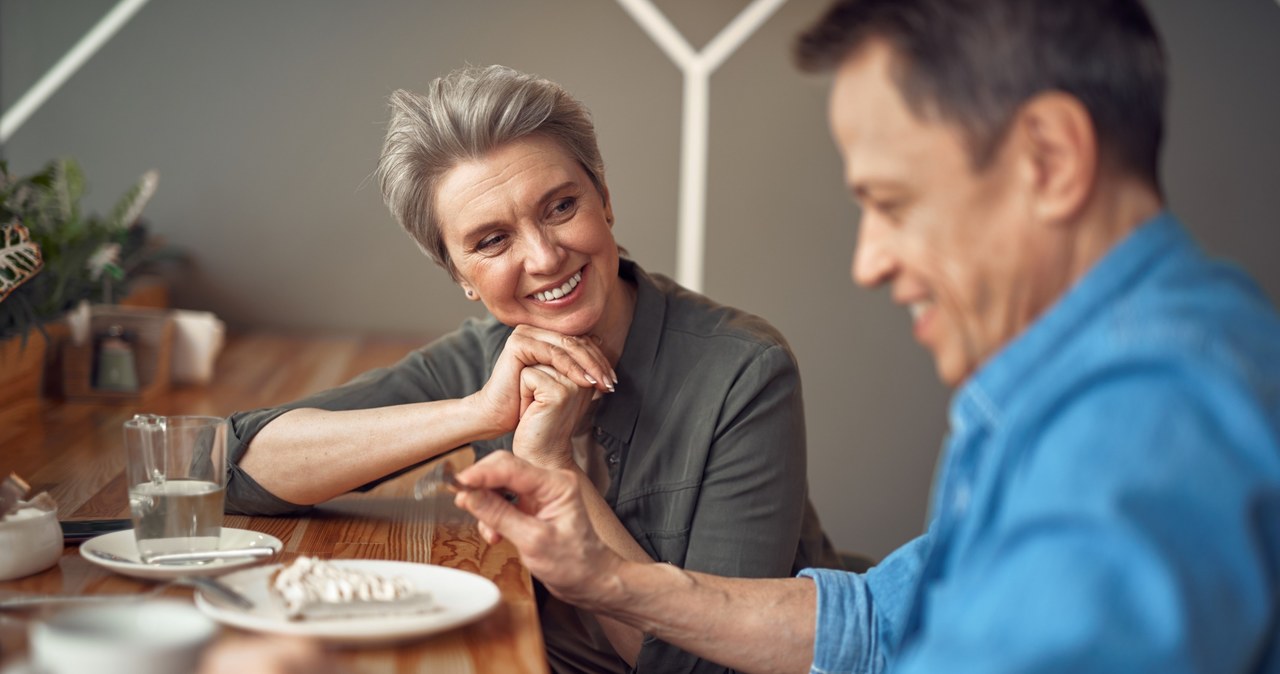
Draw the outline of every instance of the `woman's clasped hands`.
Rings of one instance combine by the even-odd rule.
[[[618,380],[616,373],[594,337],[566,335],[528,325],[520,325],[515,328],[506,343],[485,386],[471,397],[478,413],[489,422],[493,437],[515,431],[513,451],[527,460],[546,467],[566,468],[572,465],[571,436],[593,399],[613,391]]]
[[[521,374],[521,416],[513,438],[512,452],[533,464],[548,468],[570,468],[574,467],[572,437],[593,400],[602,395],[593,388],[581,387],[552,367],[541,364],[524,368]]]

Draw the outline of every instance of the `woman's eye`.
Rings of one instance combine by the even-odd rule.
[[[576,205],[576,199],[571,197],[559,200],[553,204],[551,211],[551,215],[556,216],[562,216],[572,212]]]
[[[506,239],[506,234],[495,234],[482,239],[476,244],[475,248],[477,251],[496,250]]]

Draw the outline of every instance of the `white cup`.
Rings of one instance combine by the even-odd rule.
[[[212,313],[181,310],[173,310],[171,314],[175,327],[170,376],[173,383],[207,384],[212,380],[215,362],[224,342],[225,324]]]
[[[191,605],[173,600],[126,601],[65,609],[30,627],[30,652],[35,670],[52,674],[188,674],[196,671],[204,647],[217,632],[217,625]]]

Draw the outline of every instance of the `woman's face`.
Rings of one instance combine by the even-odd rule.
[[[601,195],[582,166],[555,141],[537,134],[501,146],[480,159],[460,163],[445,175],[438,188],[435,207],[442,236],[463,288],[473,293],[500,322],[512,326],[526,324],[570,335],[591,334],[608,314],[606,310],[618,289],[618,250],[611,231],[612,213],[607,194]]]

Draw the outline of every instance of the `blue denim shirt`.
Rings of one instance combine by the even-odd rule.
[[[812,568],[800,573],[816,581],[818,609],[813,672],[983,673],[1020,672],[1279,672],[1280,663],[1280,318],[1243,273],[1205,258],[1178,222],[1166,213],[1145,224],[1114,248],[1046,313],[990,360],[955,393],[950,410],[950,433],[934,484],[928,530],[862,576]]]

